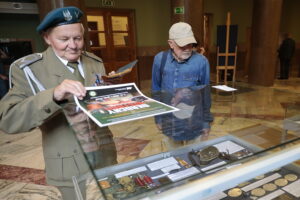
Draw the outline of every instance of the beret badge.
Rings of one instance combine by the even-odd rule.
[[[72,16],[70,12],[68,11],[70,10],[65,10],[64,12],[63,10],[63,15],[66,21],[71,21],[72,20]]]

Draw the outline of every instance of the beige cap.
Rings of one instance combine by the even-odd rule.
[[[174,40],[178,46],[182,47],[186,45],[191,44],[197,43],[192,30],[191,26],[188,24],[183,22],[179,22],[172,25],[169,31],[169,38],[170,40]]]

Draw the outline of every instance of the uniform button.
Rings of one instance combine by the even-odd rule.
[[[46,108],[43,110],[47,113],[50,113],[51,111],[51,109],[50,108]]]
[[[60,157],[61,157],[61,155],[58,151],[57,156]]]
[[[77,149],[76,149],[72,152],[77,153]]]

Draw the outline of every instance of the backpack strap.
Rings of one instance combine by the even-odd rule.
[[[168,49],[168,51],[164,51],[162,56],[160,68],[160,84],[161,86],[163,75],[163,74],[166,62],[169,51]]]

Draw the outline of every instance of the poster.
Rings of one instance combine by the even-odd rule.
[[[176,111],[180,109],[168,105],[147,97],[141,93],[134,83],[129,83],[127,84],[123,84],[107,86],[86,87],[87,91],[86,97],[82,100],[77,99],[79,98],[74,97],[76,103],[93,121],[101,127],[125,122],[148,117]]]

